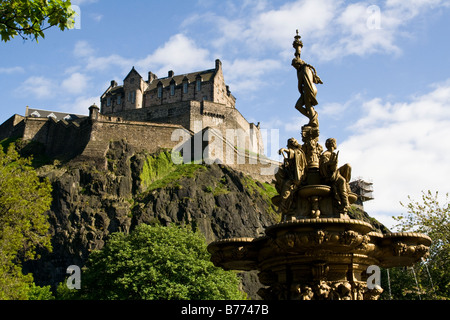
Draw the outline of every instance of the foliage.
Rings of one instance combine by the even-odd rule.
[[[391,286],[397,285],[401,287],[397,291],[400,293],[394,297],[400,299],[407,298],[409,293],[413,293],[418,298],[425,299],[450,299],[450,266],[449,262],[450,254],[450,204],[447,193],[445,197],[445,203],[441,204],[438,192],[433,193],[430,191],[422,192],[421,202],[413,200],[409,197],[410,202],[406,205],[402,204],[408,211],[400,216],[393,218],[400,223],[395,227],[400,231],[406,232],[411,231],[424,233],[432,239],[432,242],[428,259],[414,266],[414,270],[393,269],[391,273]],[[417,279],[417,283],[415,282],[414,273]]]
[[[81,295],[79,293],[77,289],[69,289],[65,280],[64,282],[59,283],[56,290],[55,297],[56,300],[77,300],[81,299]]]
[[[193,299],[197,300],[214,299],[244,299],[244,294],[238,290],[239,281],[233,272],[227,272],[214,266],[210,260],[210,256],[206,249],[205,238],[199,233],[195,233],[184,227],[171,226],[167,227],[156,225],[152,226],[141,224],[129,234],[115,233],[101,250],[92,252],[82,276],[82,288],[79,294],[83,299],[130,300],[178,300]]]
[[[51,200],[51,186],[48,180],[41,181],[31,166],[31,158],[21,158],[15,149],[14,144],[10,144],[5,154],[3,147],[0,147],[0,299],[27,299],[27,293],[33,280],[32,275],[23,275],[21,271],[21,261],[38,258],[36,251],[39,247],[51,250],[50,237],[48,232],[49,224],[45,212],[50,208]]]
[[[168,151],[164,151],[147,157],[140,175],[140,179],[144,190],[148,192],[171,185],[176,186],[179,180],[184,177],[193,178],[198,170],[205,170],[205,165],[191,163],[181,164],[174,164],[172,161],[172,154]]]
[[[265,182],[261,183],[253,179],[249,176],[245,176],[242,180],[244,186],[252,197],[255,193],[255,192],[260,194],[267,204],[268,212],[280,218],[281,220],[281,217],[272,203],[272,198],[278,194],[274,185]]]
[[[205,187],[204,186],[204,191],[213,194],[213,196],[216,196],[230,193],[230,190],[228,186],[227,181],[225,177],[224,177],[217,182],[218,183],[213,183],[213,186],[209,185]]]
[[[171,153],[166,151],[156,154],[147,156],[144,163],[140,176],[141,183],[144,190],[146,190],[153,182],[162,178],[170,173],[175,170],[175,166],[171,160]]]
[[[43,287],[37,286],[33,283],[32,283],[29,288],[28,295],[28,300],[54,300],[55,298],[52,293],[51,291],[51,287],[47,286]]]
[[[44,31],[56,25],[62,31],[73,27],[74,23],[75,12],[71,8],[71,0],[0,0],[0,32],[1,40],[6,42],[18,35],[27,40],[29,36],[37,42],[39,37],[45,38]]]

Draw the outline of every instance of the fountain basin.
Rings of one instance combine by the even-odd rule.
[[[211,259],[215,265],[228,270],[258,270],[260,282],[269,287],[263,290],[262,297],[269,299],[291,299],[300,287],[310,288],[309,294],[324,297],[318,293],[325,284],[332,292],[332,287],[343,285],[342,289],[350,286],[352,292],[351,299],[360,299],[373,298],[382,293],[368,290],[366,286],[367,275],[366,270],[371,265],[388,268],[398,266],[408,266],[414,264],[427,254],[431,239],[425,235],[418,233],[398,233],[382,234],[374,231],[370,224],[361,220],[336,218],[313,218],[280,223],[267,228],[264,236],[257,238],[235,238],[216,241],[208,244],[208,251],[213,255]]]

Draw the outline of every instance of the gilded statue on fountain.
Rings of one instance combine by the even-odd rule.
[[[315,127],[319,127],[318,119],[318,115],[314,108],[314,106],[318,104],[316,97],[317,91],[315,84],[324,84],[317,74],[315,68],[305,62],[300,58],[303,45],[297,30],[293,46],[295,50],[295,57],[292,61],[292,65],[297,71],[298,85],[298,89],[301,95],[296,104],[295,108],[300,111],[303,115],[309,118],[308,126]]]
[[[337,147],[336,141],[333,137],[326,141],[326,151],[319,143],[319,128],[318,113],[313,106],[318,105],[316,84],[323,84],[314,67],[301,60],[301,52],[303,44],[297,31],[293,45],[295,51],[292,66],[296,69],[300,96],[296,103],[295,107],[300,113],[308,118],[309,122],[301,128],[302,145],[294,138],[289,139],[287,147],[279,150],[279,154],[283,156],[284,160],[275,177],[276,181],[276,188],[280,195],[274,198],[274,203],[278,206],[284,221],[302,218],[319,218],[324,211],[327,217],[345,217],[350,205],[350,198],[356,200],[356,195],[352,194],[348,183],[351,177],[351,166],[347,164],[338,168],[338,155],[335,151]]]

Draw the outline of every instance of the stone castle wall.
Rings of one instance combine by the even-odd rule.
[[[147,152],[152,153],[168,148],[171,149],[177,145],[178,140],[171,141],[174,130],[181,130],[187,135],[192,135],[185,129],[179,125],[162,124],[125,121],[118,118],[112,119],[116,121],[105,121],[101,115],[99,120],[92,122],[91,129],[90,140],[81,156],[92,157],[104,157],[108,149],[110,142],[124,140],[131,145],[138,151],[146,150]]]
[[[238,145],[243,145],[245,149],[258,153],[264,153],[263,143],[260,132],[259,127],[247,121],[237,109],[220,104],[208,101],[191,101],[184,101],[146,108],[115,112],[113,116],[107,115],[103,115],[105,120],[116,118],[120,118],[129,121],[135,121],[174,124],[178,124],[195,133],[207,127],[215,128],[221,131],[224,138],[226,137],[227,129],[242,129],[244,136],[253,135],[254,144],[250,145],[248,139]]]
[[[25,128],[24,121],[23,121],[25,117],[15,114],[7,120],[2,124],[0,126],[0,141],[9,138],[22,137],[24,133]]]
[[[78,123],[76,122],[56,121],[52,118],[40,118],[24,117],[17,115],[13,116],[0,126],[0,140],[7,138],[18,137],[28,140],[38,142],[44,146],[46,154],[51,157],[63,160],[85,161],[92,160],[101,168],[106,168],[106,156],[111,142],[124,140],[138,151],[145,150],[150,153],[158,152],[162,149],[171,149],[184,143],[189,144],[189,148],[185,149],[186,153],[192,152],[192,158],[187,161],[196,160],[195,156],[199,155],[204,160],[209,157],[214,161],[219,156],[218,163],[223,163],[237,170],[248,174],[261,181],[271,182],[273,175],[273,169],[278,166],[278,162],[256,156],[236,147],[236,141],[228,141],[225,136],[218,135],[210,140],[202,131],[198,132],[199,137],[179,124],[164,124],[125,120],[120,117],[113,117],[97,114],[95,118],[86,118]],[[203,149],[212,141],[220,146],[220,152],[209,155]],[[195,155],[194,144],[199,143],[200,151]]]

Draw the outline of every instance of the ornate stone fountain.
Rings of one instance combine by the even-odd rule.
[[[301,128],[301,145],[294,137],[288,140],[287,147],[279,150],[285,159],[275,175],[275,185],[279,194],[272,199],[282,215],[281,222],[267,228],[264,236],[257,238],[236,238],[219,240],[209,244],[208,249],[214,264],[228,270],[258,270],[259,281],[266,287],[259,290],[258,294],[264,299],[287,300],[369,300],[378,299],[383,290],[377,286],[370,288],[367,284],[368,273],[366,271],[370,265],[387,268],[412,265],[427,255],[431,240],[425,235],[417,233],[393,233],[383,234],[375,231],[370,223],[350,218],[347,212],[358,196],[350,191],[351,168],[349,164],[338,167],[338,152],[336,153],[336,140],[332,138],[326,140],[326,150],[318,143],[319,137],[318,115],[314,107],[318,103],[316,99],[317,91],[315,84],[322,83],[314,68],[300,59],[303,44],[297,31],[294,42],[295,56],[291,64],[297,71],[300,97],[294,107],[309,119],[309,123]]]

